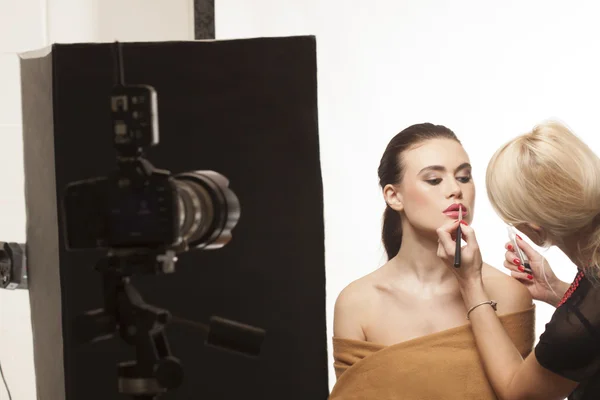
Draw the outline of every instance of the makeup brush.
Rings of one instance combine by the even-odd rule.
[[[455,268],[459,268],[461,263],[461,246],[462,232],[461,228],[462,214],[462,206],[460,206],[459,211],[459,224],[457,229],[456,238],[456,245],[455,249],[454,266]]]

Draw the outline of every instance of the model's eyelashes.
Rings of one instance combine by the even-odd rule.
[[[432,178],[434,179],[429,179],[425,181],[431,185],[437,185],[442,182],[442,178]],[[464,183],[468,183],[471,181],[472,177],[470,176],[461,176],[463,177],[458,177],[456,178],[459,182]]]

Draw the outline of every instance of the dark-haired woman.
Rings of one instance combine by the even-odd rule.
[[[329,399],[351,400],[470,399],[497,399],[486,377],[478,354],[457,279],[438,256],[438,228],[458,218],[458,211],[461,207],[464,223],[470,224],[474,217],[475,191],[469,158],[455,134],[444,126],[425,123],[408,127],[393,138],[384,152],[378,171],[380,183],[387,206],[384,215],[382,238],[389,261],[373,272],[349,284],[340,294],[335,304],[333,345],[337,381]],[[484,263],[482,275],[485,289],[497,303],[497,310],[506,330],[524,358],[532,351],[534,340],[534,308],[529,291],[509,276]]]

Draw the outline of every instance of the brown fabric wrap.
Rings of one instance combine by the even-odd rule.
[[[464,325],[389,346],[354,340],[333,338],[334,362],[337,380],[328,400],[439,400],[480,400],[497,399],[486,377],[476,346],[470,323]],[[511,339],[524,359],[533,349],[535,334],[535,305],[527,310],[500,316],[501,321]]]

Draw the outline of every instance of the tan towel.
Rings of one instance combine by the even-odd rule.
[[[328,400],[480,400],[497,399],[488,381],[478,354],[470,323],[469,324],[388,346],[356,340],[333,338],[334,364],[338,379]],[[524,359],[533,349],[535,330],[535,305],[528,310],[499,316],[508,334]]]

